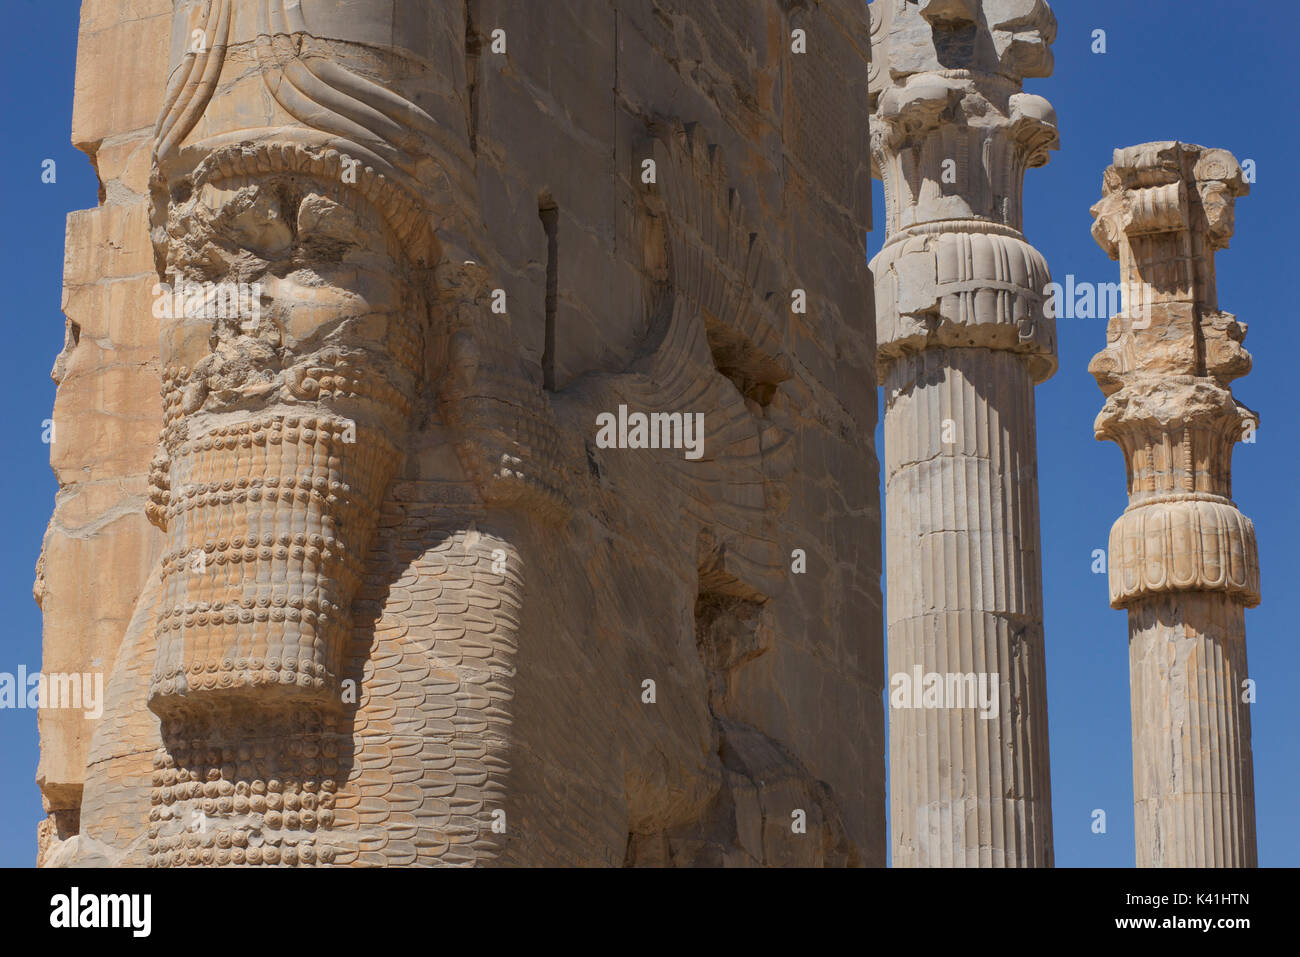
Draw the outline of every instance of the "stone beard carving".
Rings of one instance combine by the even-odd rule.
[[[1107,346],[1089,365],[1107,399],[1095,425],[1097,439],[1115,441],[1125,453],[1130,504],[1110,531],[1110,604],[1129,610],[1137,862],[1139,866],[1256,866],[1256,847],[1249,705],[1242,701],[1247,674],[1244,609],[1260,602],[1258,555],[1254,526],[1231,501],[1231,458],[1234,445],[1258,426],[1258,416],[1234,399],[1229,383],[1250,371],[1251,358],[1242,345],[1247,327],[1219,309],[1213,258],[1231,239],[1235,199],[1249,192],[1237,161],[1228,152],[1170,141],[1116,150],[1113,164],[1105,173],[1103,199],[1092,208],[1094,238],[1122,268],[1123,310],[1109,321]]]
[[[163,603],[158,623],[159,653],[150,699],[164,711],[172,698],[236,698],[265,686],[302,703],[338,700],[338,656],[348,628],[346,610],[359,582],[372,520],[399,459],[394,441],[405,433],[419,373],[426,310],[403,279],[399,246],[363,198],[338,183],[283,171],[282,177],[262,174],[214,181],[196,176],[192,198],[170,212],[168,270],[185,281],[230,282],[264,286],[263,313],[254,325],[244,315],[221,320],[180,318],[166,331],[165,428],[149,515],[170,537],[163,568]],[[257,154],[244,157],[256,171]]]
[[[639,148],[654,151],[665,185],[638,200],[647,269],[645,349],[626,369],[588,373],[563,394],[548,395],[502,319],[489,311],[494,252],[481,224],[462,93],[442,81],[466,72],[429,56],[466,27],[449,12],[402,0],[334,4],[267,0],[176,0],[171,78],[155,137],[152,227],[159,274],[179,283],[256,291],[255,308],[234,316],[184,311],[162,322],[164,428],[150,477],[149,519],[166,533],[165,555],[140,599],[109,682],[108,713],[91,746],[79,860],[150,866],[856,862],[833,795],[778,743],[747,723],[728,691],[737,667],[769,649],[772,600],[786,577],[775,523],[789,498],[792,366],[774,309],[789,288],[739,201],[719,151],[677,121],[653,123]],[[708,455],[692,463],[670,449],[645,480],[645,465],[598,456],[584,440],[597,413],[624,404],[643,410],[706,410]],[[676,724],[647,732],[643,714],[613,706],[645,660],[661,664]],[[807,812],[809,839],[792,852],[774,839],[789,829],[790,801]],[[663,563],[647,573],[609,547],[626,536]],[[735,791],[756,808],[758,840],[737,838]],[[653,480],[654,496],[624,503],[612,488]],[[604,594],[595,582],[636,580],[649,576],[637,594]],[[409,30],[396,48],[393,17],[410,14]],[[623,646],[607,647],[629,620],[639,629]],[[516,722],[521,698],[546,721]],[[564,695],[564,708],[538,708],[537,699]],[[562,552],[583,568],[548,569]]]
[[[179,283],[228,284],[260,293],[255,317],[176,316],[163,332],[165,429],[152,476],[150,518],[167,532],[148,707],[161,717],[164,749],[157,758],[149,833],[152,864],[382,863],[354,790],[339,787],[353,762],[355,713],[340,679],[348,672],[360,714],[372,701],[354,691],[365,668],[355,660],[353,615],[386,493],[402,462],[413,414],[427,415],[426,382],[442,381],[439,401],[463,465],[488,503],[539,507],[542,520],[563,519],[562,482],[547,475],[559,447],[541,400],[498,354],[488,381],[473,327],[485,299],[481,268],[459,251],[448,257],[431,227],[455,231],[448,179],[464,161],[432,118],[404,96],[353,71],[374,66],[365,47],[312,39],[299,3],[217,0],[202,6],[178,3],[175,30],[201,23],[212,49],[187,52],[176,70],[157,133],[155,195],[157,256]],[[479,620],[498,645],[494,665],[507,674],[520,597],[518,554],[513,543],[477,531],[516,571],[485,576],[464,541],[467,522],[453,522],[447,533],[457,571],[444,573],[489,610]],[[260,67],[254,78],[271,94],[286,126],[220,129],[227,118],[212,100],[229,44],[241,39]],[[472,794],[459,791],[469,815],[464,821],[424,814],[425,824],[459,827],[480,858],[491,853],[489,802],[508,764]],[[200,814],[208,836],[195,839],[192,823]],[[388,737],[413,730],[410,720],[390,727]],[[494,705],[508,719],[508,693]]]
[[[873,55],[871,88],[873,173],[883,180],[887,236],[871,265],[876,281],[878,370],[885,393],[885,457],[889,672],[987,673],[1000,683],[1001,714],[981,721],[974,710],[890,711],[892,858],[895,866],[1045,866],[1053,861],[1045,685],[1033,388],[1056,371],[1054,319],[1043,309],[1050,276],[1046,262],[1021,234],[1023,177],[1027,169],[1042,166],[1058,143],[1055,114],[1047,100],[1022,91],[1022,78],[1050,76],[1056,21],[1044,0],[876,0],[870,5]]]
[[[155,861],[173,859],[196,811],[234,828],[232,853],[247,836],[237,823],[259,809],[282,821],[284,845],[267,851],[315,858],[312,818],[328,828],[338,769],[337,743],[320,744],[341,711],[340,669],[351,630],[351,611],[382,499],[398,464],[420,377],[428,312],[396,236],[361,193],[328,176],[330,162],[290,147],[213,154],[187,183],[191,195],[168,210],[167,272],[183,281],[262,286],[260,317],[174,318],[164,334],[164,433],[149,514],[168,535],[149,705],[163,720],[164,739],[176,743],[163,761],[162,807],[173,811],[160,822]],[[208,772],[227,764],[235,773],[200,805],[191,788],[169,785],[174,766]],[[288,778],[299,788],[304,807],[266,808],[255,786]],[[332,861],[335,848],[319,847],[322,862]],[[183,742],[202,741],[195,754]]]

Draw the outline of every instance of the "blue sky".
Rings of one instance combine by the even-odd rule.
[[[1057,0],[1056,75],[1028,87],[1054,102],[1064,143],[1047,168],[1030,172],[1026,190],[1026,232],[1062,281],[1068,272],[1085,282],[1117,282],[1119,270],[1091,240],[1088,207],[1100,197],[1101,175],[1115,147],[1174,138],[1229,150],[1256,163],[1258,180],[1237,207],[1237,237],[1217,262],[1221,305],[1247,323],[1255,371],[1234,386],[1239,398],[1263,416],[1256,444],[1237,446],[1234,495],[1259,530],[1264,603],[1247,614],[1250,666],[1260,696],[1252,711],[1260,864],[1300,866],[1300,744],[1294,731],[1300,699],[1300,644],[1287,620],[1291,554],[1300,536],[1293,449],[1300,448],[1290,386],[1300,354],[1300,328],[1281,308],[1300,218],[1300,182],[1291,169],[1300,150],[1292,94],[1296,79],[1294,43],[1300,4],[1255,3],[1226,12],[1222,0]],[[64,338],[60,303],[65,215],[96,204],[96,180],[89,163],[69,142],[79,3],[69,0],[10,0],[8,28],[1,39],[0,81],[6,142],[0,152],[0,283],[5,349],[0,352],[0,387],[9,436],[0,483],[0,609],[7,625],[0,641],[0,671],[40,668],[40,614],[30,595],[34,567],[56,488],[40,432],[55,397],[49,371]],[[1122,458],[1116,446],[1095,442],[1091,426],[1103,398],[1085,367],[1105,341],[1105,320],[1061,319],[1059,325],[1061,371],[1037,392],[1052,769],[1057,864],[1063,866],[1132,866],[1133,854],[1130,729],[1125,615],[1108,608],[1105,577],[1091,574],[1092,549],[1105,547],[1109,526],[1126,504]],[[34,779],[37,760],[36,720],[32,710],[0,710],[0,865],[31,865],[41,807]],[[57,162],[57,183],[41,184],[41,163],[48,158]],[[1106,809],[1108,833],[1091,833],[1091,812]],[[1107,31],[1107,54],[1091,53],[1094,29]],[[884,235],[877,231],[868,238],[874,252]]]

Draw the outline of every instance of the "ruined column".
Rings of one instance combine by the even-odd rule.
[[[871,265],[876,280],[878,371],[886,395],[884,412],[892,841],[894,866],[1050,866],[1053,862],[1039,543],[1034,391],[1056,368],[1054,322],[1043,306],[1050,278],[1046,262],[1021,234],[1024,170],[1044,165],[1058,142],[1054,111],[1044,98],[1022,92],[1022,78],[1050,76],[1056,21],[1043,0],[876,0],[872,5],[873,59],[871,91],[873,172],[885,183],[886,241]]]
[[[1109,322],[1107,347],[1089,365],[1107,399],[1095,426],[1097,439],[1115,441],[1125,453],[1130,504],[1110,531],[1110,604],[1128,609],[1137,862],[1142,867],[1249,867],[1257,864],[1244,611],[1261,601],[1255,528],[1231,500],[1231,457],[1235,442],[1253,437],[1259,418],[1231,395],[1230,382],[1250,371],[1251,358],[1241,345],[1247,328],[1218,307],[1213,255],[1231,239],[1235,198],[1249,192],[1239,164],[1227,151],[1162,141],[1118,150],[1104,180],[1104,197],[1093,209],[1095,239],[1122,268],[1123,309]]]

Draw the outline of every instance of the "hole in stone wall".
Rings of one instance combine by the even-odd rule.
[[[754,342],[750,337],[706,312],[703,316],[707,340],[715,367],[725,377],[729,379],[743,396],[763,408],[768,407],[781,383],[791,377],[788,365],[779,354]],[[749,240],[752,248],[758,237],[751,233]]]
[[[960,69],[969,68],[974,61],[975,47],[978,31],[977,23],[966,20],[937,20],[932,23],[934,44],[938,61],[947,69]]]
[[[745,337],[707,315],[704,318],[707,339],[715,366],[720,373],[732,382],[741,394],[763,408],[768,407],[781,382],[791,377],[784,366],[773,357],[765,355],[753,346]]]
[[[539,215],[547,240],[545,311],[545,326],[542,365],[544,388],[548,391],[555,391],[555,354],[556,318],[558,295],[558,207],[550,195],[544,194],[539,201]]]
[[[466,58],[467,99],[469,144],[472,152],[477,154],[477,135],[479,123],[479,107],[478,70],[482,44],[482,39],[478,32],[479,0],[467,0],[465,8],[465,36],[464,43]]]

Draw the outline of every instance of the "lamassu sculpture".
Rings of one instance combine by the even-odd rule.
[[[575,42],[589,64],[621,44],[602,84],[569,75],[549,32],[586,4],[549,5],[543,21],[520,4],[489,24],[476,3],[178,0],[170,14],[170,62],[152,138],[151,237],[159,289],[202,291],[159,318],[162,421],[145,510],[162,541],[110,669],[106,712],[87,748],[83,782],[42,780],[72,827],[47,828],[46,864],[99,862],[128,865],[882,863],[883,849],[878,556],[848,543],[875,539],[870,357],[848,345],[835,365],[823,351],[871,313],[861,237],[866,227],[865,121],[852,108],[866,81],[865,52],[844,43],[866,16],[847,2],[805,12],[765,3],[752,21],[725,24],[671,2],[619,5]],[[699,21],[721,57],[759,48],[758,74],[795,76],[791,101],[748,102],[677,71],[662,17]],[[598,447],[596,419],[621,408],[703,417],[704,454]],[[774,173],[738,182],[723,156],[753,169],[788,121],[805,127],[788,160],[809,202],[801,216]],[[756,42],[773,23],[787,37],[797,20],[832,53],[818,64]],[[813,302],[818,336],[801,339],[790,305],[795,288]],[[843,499],[810,494],[829,472],[843,475]],[[565,107],[569,120],[546,116],[526,84]],[[51,725],[44,749],[66,746]]]

